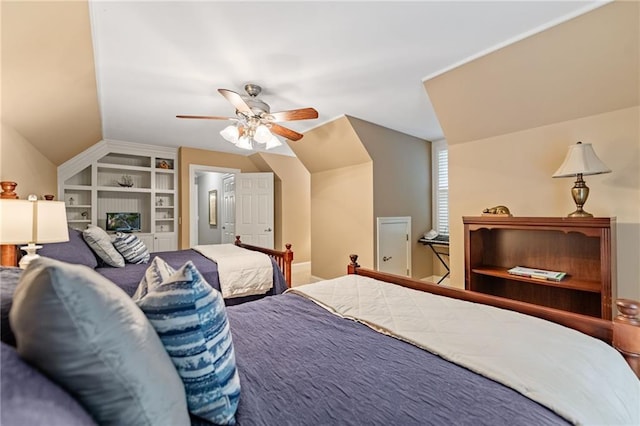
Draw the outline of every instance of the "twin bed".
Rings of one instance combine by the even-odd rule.
[[[126,262],[124,267],[113,267],[97,261],[96,256],[84,240],[81,231],[69,228],[69,242],[45,244],[39,252],[41,256],[76,264],[82,264],[91,268],[115,283],[126,292],[129,296],[133,295],[150,263],[135,264]],[[267,263],[271,263],[270,281],[272,285],[264,291],[249,295],[239,295],[239,297],[226,297],[225,301],[228,306],[256,300],[262,297],[280,294],[291,286],[291,265],[294,255],[290,244],[286,244],[284,251],[273,250],[242,243],[240,237],[236,237],[234,245],[229,248],[250,254],[262,255]],[[152,253],[149,262],[155,257],[159,256],[173,267],[178,268],[188,261],[192,261],[208,282],[217,290],[222,291],[219,272],[219,264],[194,249],[186,249],[174,251]],[[219,245],[210,247],[226,247],[231,245]],[[253,277],[245,277],[246,282]],[[204,249],[208,246],[199,246]]]
[[[239,425],[400,424],[404,425],[447,424],[549,424],[640,424],[640,329],[639,304],[626,300],[617,301],[622,313],[613,322],[457,289],[449,288],[361,268],[354,254],[344,277],[289,289],[283,294],[229,307],[227,311],[242,389],[236,419]],[[7,392],[3,367],[3,424],[11,425],[11,404],[5,404]],[[193,424],[209,424],[192,418]]]

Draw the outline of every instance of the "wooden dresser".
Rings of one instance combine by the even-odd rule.
[[[482,217],[463,217],[465,237],[465,289],[611,320],[613,311],[612,296],[616,296],[615,265],[615,218],[521,217]],[[567,276],[560,281],[550,281],[513,275],[506,271],[516,266],[566,272]]]

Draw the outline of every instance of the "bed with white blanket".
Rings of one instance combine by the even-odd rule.
[[[151,253],[150,260],[159,256],[173,267],[178,268],[188,261],[192,262],[212,286],[223,293],[227,305],[239,304],[266,296],[280,294],[291,285],[291,266],[293,255],[290,244],[286,244],[284,252],[242,243],[237,236],[234,244],[198,246],[201,251],[190,249]],[[70,263],[83,264],[90,267],[113,282],[130,295],[134,294],[149,264],[125,263],[124,267],[114,267],[98,262],[96,256],[84,240],[81,231],[69,228],[69,242],[44,244],[39,255]],[[219,281],[219,267],[218,261],[222,264],[223,284]],[[263,266],[256,269],[256,263]]]
[[[640,425],[640,381],[620,351],[610,345],[612,339],[629,343],[625,352],[630,361],[639,354],[630,352],[640,331],[637,305],[623,300],[625,315],[612,322],[483,295],[481,303],[472,292],[448,288],[359,268],[353,261],[349,275],[289,289],[283,295],[228,309],[242,391],[236,418],[239,424],[267,424],[442,425],[446,424],[539,425],[587,424],[598,425]],[[449,297],[431,293],[448,292]]]
[[[346,276],[289,289],[283,294],[225,308],[228,321],[219,323],[231,332],[233,349],[240,388],[234,415],[236,425],[568,425],[640,425],[640,367],[640,318],[638,302],[618,300],[621,313],[613,322],[382,273],[357,267],[355,256]],[[53,425],[51,406],[78,421],[57,424],[92,424],[79,406],[62,410],[59,395],[43,395],[44,377],[20,358],[2,330],[2,425]],[[3,295],[3,312],[18,276],[0,275],[0,281],[9,293]],[[181,422],[155,421],[154,425],[188,425],[187,417]],[[63,349],[76,340],[62,339],[56,344]],[[210,424],[193,415],[190,424]],[[34,413],[40,413],[39,421],[24,421]],[[20,285],[35,286],[45,281],[40,281],[26,281]],[[17,314],[11,318],[11,329],[17,324]],[[26,314],[22,320],[43,319]],[[167,407],[167,417],[176,410]],[[92,281],[82,285],[98,286]]]

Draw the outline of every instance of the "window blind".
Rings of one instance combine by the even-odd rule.
[[[434,161],[434,218],[435,230],[442,235],[449,235],[449,218],[448,195],[448,150],[445,143],[434,146]]]

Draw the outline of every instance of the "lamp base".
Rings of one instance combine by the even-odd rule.
[[[43,247],[32,243],[30,243],[26,246],[19,247],[27,253],[27,254],[21,257],[19,264],[21,269],[26,269],[31,261],[41,256],[35,252],[39,249]]]
[[[593,214],[587,212],[581,209],[580,209],[568,214],[567,218],[568,217],[593,217]]]
[[[593,217],[593,215],[583,210],[583,205],[585,204],[589,194],[589,189],[583,179],[583,175],[581,174],[577,174],[577,178],[572,189],[571,188],[572,197],[576,205],[576,210],[568,215],[568,217]]]

